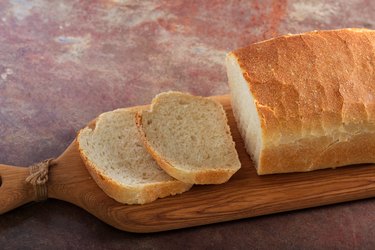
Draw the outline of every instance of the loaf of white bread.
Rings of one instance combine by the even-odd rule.
[[[346,165],[375,162],[375,31],[364,29],[343,29],[327,31],[316,31],[295,35],[287,35],[257,43],[231,52],[227,55],[226,64],[234,114],[248,152],[253,158],[258,174],[265,174],[308,171],[326,168],[333,168]]]

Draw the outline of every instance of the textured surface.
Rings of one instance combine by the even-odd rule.
[[[101,112],[120,107],[148,103],[154,95],[162,91],[171,89],[190,92],[201,95],[226,94],[228,90],[223,59],[227,51],[277,34],[301,32],[317,29],[347,27],[360,27],[375,28],[375,2],[368,0],[342,1],[304,0],[276,1],[125,1],[89,1],[5,0],[0,3],[0,163],[24,165],[59,155],[73,139],[77,130]],[[131,245],[142,249],[167,247],[171,248],[183,245],[192,248],[198,246],[203,248],[233,246],[240,248],[246,247],[299,249],[303,248],[372,249],[375,244],[375,201],[370,199],[362,201],[244,220],[165,233],[138,235],[121,232],[105,225],[83,210],[66,203],[52,200],[39,204],[24,207],[2,216],[0,220],[0,242],[2,247],[11,249],[29,246],[46,248],[50,247],[121,248]]]
[[[251,141],[256,137],[260,139],[255,147],[248,147],[248,151],[257,158],[258,174],[265,174],[302,171],[364,163],[374,163],[375,139],[375,75],[374,71],[375,59],[375,31],[366,29],[341,29],[330,31],[316,31],[295,35],[283,36],[236,50],[229,55],[235,63],[229,63],[228,71],[246,72],[243,79],[233,73],[229,73],[229,80],[232,91],[235,88],[250,90],[256,103],[261,123],[246,127],[241,133],[246,136],[253,131],[259,131],[255,136],[251,135],[245,139]],[[240,106],[240,99],[233,102],[239,112],[237,116],[244,116],[252,107],[244,105]],[[258,128],[262,126],[262,133]]]

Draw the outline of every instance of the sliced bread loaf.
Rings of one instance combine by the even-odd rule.
[[[184,183],[173,178],[164,172],[157,164],[149,154],[144,147],[137,129],[135,121],[136,111],[129,109],[119,109],[114,111],[101,114],[96,121],[95,128],[86,127],[79,132],[77,140],[81,157],[91,175],[98,185],[106,194],[119,202],[129,204],[141,204],[150,202],[156,199],[184,192],[188,190],[193,185]]]
[[[157,95],[153,100],[150,111],[139,112],[137,116],[137,125],[143,138],[146,147],[154,158],[159,164],[168,174],[181,181],[194,184],[218,184],[226,182],[241,166],[230,131],[225,113],[221,105],[213,100],[201,97],[196,97],[191,95],[178,92],[168,92]]]

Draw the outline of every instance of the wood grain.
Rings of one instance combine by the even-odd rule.
[[[25,182],[26,177],[29,175],[29,169],[27,168],[18,167],[0,164],[0,176],[1,180],[0,191],[0,214],[4,213],[13,209],[17,207],[32,201],[35,199],[35,193],[33,187]]]
[[[81,207],[105,222],[122,230],[134,232],[154,232],[227,221],[256,216],[335,203],[371,197],[375,197],[375,165],[363,165],[351,166],[305,173],[297,173],[262,176],[257,175],[250,158],[244,149],[244,145],[236,126],[231,109],[229,96],[211,97],[221,102],[226,110],[233,137],[236,143],[236,147],[243,167],[226,184],[195,186],[189,191],[180,195],[169,197],[144,205],[126,205],[120,204],[107,196],[95,183],[84,166],[80,158],[75,140],[56,161],[57,165],[51,169],[48,185],[49,197],[66,201]],[[24,180],[28,173],[27,169],[0,165],[0,174],[2,178],[0,214],[34,199],[33,188],[25,184]]]

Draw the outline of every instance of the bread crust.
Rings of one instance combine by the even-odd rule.
[[[265,174],[291,172],[302,172],[325,168],[331,168],[353,164],[375,162],[375,48],[375,31],[364,29],[341,29],[326,31],[316,31],[295,35],[287,35],[254,44],[234,51],[227,55],[237,61],[248,84],[249,90],[255,98],[255,104],[261,124],[263,147],[261,151],[257,168],[258,174]]]
[[[150,184],[128,185],[116,181],[102,173],[98,168],[88,157],[85,153],[84,150],[80,144],[78,139],[83,130],[83,129],[78,132],[75,142],[78,146],[79,151],[81,158],[89,173],[100,188],[110,197],[121,203],[128,204],[143,204],[151,202],[159,198],[163,198],[168,196],[182,193],[190,189],[193,185],[176,180],[158,182]],[[95,129],[95,120],[89,124],[91,128]]]
[[[148,141],[147,136],[143,128],[142,123],[142,111],[138,111],[136,115],[136,122],[138,129],[145,147],[162,169],[170,175],[175,178],[183,182],[193,184],[221,184],[227,182],[231,177],[240,167],[240,162],[238,168],[234,169],[222,168],[208,169],[202,170],[198,172],[190,172],[179,168],[171,163],[157,152]],[[151,112],[154,105],[158,103],[154,99],[151,105]],[[226,127],[230,134],[230,131],[228,124]],[[203,98],[202,96],[197,98]],[[234,147],[234,143],[232,140],[233,145]],[[183,93],[175,92],[181,94]],[[225,123],[227,124],[227,119]]]

